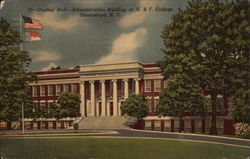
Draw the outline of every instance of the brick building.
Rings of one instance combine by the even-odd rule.
[[[178,131],[179,125],[178,118],[172,117],[165,117],[159,118],[155,112],[156,103],[159,98],[159,92],[164,89],[165,83],[160,68],[153,64],[145,64],[138,62],[126,62],[128,63],[104,64],[83,65],[76,69],[66,70],[59,70],[36,72],[33,73],[38,76],[38,82],[34,83],[30,83],[30,94],[39,107],[48,107],[50,103],[56,102],[57,99],[61,92],[71,92],[79,94],[81,99],[81,104],[77,115],[85,117],[92,116],[100,117],[122,116],[120,109],[121,103],[133,93],[143,93],[145,94],[150,106],[150,111],[147,117],[136,125],[135,128],[160,131],[170,131],[174,132]],[[208,133],[211,125],[210,114],[204,119],[187,112],[184,122],[185,132],[196,133]],[[220,96],[224,103],[224,113],[217,113],[217,127],[219,133],[232,134],[233,132],[233,121],[230,115],[229,110],[228,99],[222,96]],[[71,122],[75,119],[63,119],[60,121],[55,121],[52,119],[41,119],[35,122],[26,120],[25,128],[36,129],[63,128],[71,125]]]

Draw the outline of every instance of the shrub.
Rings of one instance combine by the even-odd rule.
[[[238,136],[245,137],[249,138],[247,137],[250,137],[250,130],[248,124],[244,123],[237,123],[233,126],[235,126],[236,134]]]

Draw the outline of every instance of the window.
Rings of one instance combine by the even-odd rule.
[[[77,84],[72,84],[72,93],[77,93]]]
[[[184,122],[184,132],[185,132],[191,133],[192,129],[191,131],[192,127],[191,124],[191,120],[189,119],[185,119]]]
[[[156,131],[160,131],[161,129],[161,121],[159,120],[155,120],[154,123],[155,129]]]
[[[145,130],[152,130],[151,120],[150,122],[150,120],[146,120],[145,123]]]
[[[218,134],[222,134],[224,131],[224,120],[222,119],[217,119],[216,121],[216,125],[218,133]]]
[[[161,80],[154,80],[154,91],[156,92],[160,92],[161,90]]]
[[[69,85],[70,84],[65,84],[64,87],[64,92],[69,92],[70,89],[68,88],[70,88]]]
[[[179,132],[179,120],[174,120],[174,132]]]
[[[38,87],[37,86],[33,86],[33,93],[32,91],[33,95],[31,96],[36,97],[38,96]]]
[[[52,129],[53,127],[53,122],[48,122],[48,127]]]
[[[46,94],[46,90],[45,86],[41,86],[40,89],[40,96],[45,96]]]
[[[63,85],[56,85],[56,95],[59,96],[60,94],[61,92],[62,94],[63,89]]]
[[[48,87],[48,96],[53,96],[54,92],[54,86],[50,85]]]
[[[165,127],[165,131],[171,132],[171,120],[165,120],[164,125],[165,123],[164,129]]]
[[[151,80],[145,80],[145,92],[151,92]]]

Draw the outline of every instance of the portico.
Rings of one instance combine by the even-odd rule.
[[[122,63],[118,64],[113,64],[91,65],[86,65],[80,66],[80,85],[81,105],[80,110],[81,116],[121,116],[121,112],[120,107],[123,101],[128,98],[130,94],[134,93],[139,94],[140,92],[140,81],[143,77],[143,72],[142,65],[137,62],[129,62],[131,63],[126,63],[126,65]]]

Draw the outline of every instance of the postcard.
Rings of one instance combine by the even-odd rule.
[[[138,158],[153,159],[160,158],[164,159],[187,158],[239,158],[246,159],[250,157],[249,100],[246,100],[249,95],[249,48],[249,22],[247,18],[248,1],[241,0],[237,1],[151,0],[0,0],[0,99],[0,153],[1,159],[27,159],[31,158],[66,159],[84,158],[89,159],[127,159]]]

